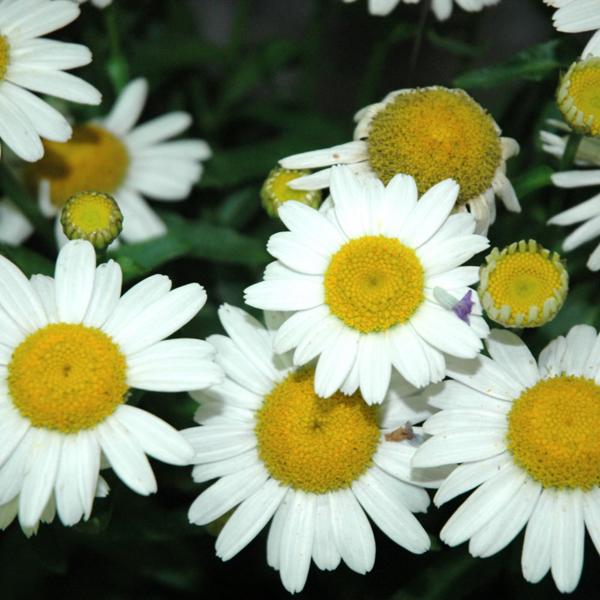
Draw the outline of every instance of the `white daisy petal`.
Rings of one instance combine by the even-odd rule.
[[[382,477],[383,472],[368,471],[363,477],[353,483],[352,490],[360,503],[371,518],[386,535],[401,546],[414,553],[419,554],[428,550],[430,546],[430,540],[423,528],[412,514],[403,505],[401,500],[387,484],[387,478]]]
[[[75,240],[68,243],[60,252],[57,260],[55,272],[56,292],[56,299],[59,319],[64,322],[71,323],[78,323],[82,322],[90,304],[94,288],[95,268],[96,259],[93,247],[90,243],[82,240]]]
[[[74,436],[67,436],[63,439],[62,446],[62,450],[56,478],[55,488],[56,506],[58,514],[64,525],[71,526],[78,522],[82,517],[84,513],[84,507],[79,494],[77,477],[78,473],[77,467],[79,459],[78,455],[79,451],[78,439]]]
[[[469,497],[456,511],[441,530],[440,537],[447,545],[454,546],[463,543],[495,517],[498,513],[522,485],[526,478],[526,474],[516,467],[509,465],[501,470],[498,474],[489,479],[474,492]]]
[[[284,525],[286,523],[294,491],[289,488],[286,494],[275,514],[270,527],[267,542],[267,564],[273,568],[278,570],[280,565],[280,554],[282,534]]]
[[[152,414],[133,406],[121,405],[114,414],[114,418],[120,422],[129,432],[132,437],[136,440],[145,453],[165,463],[177,465],[189,465],[194,456],[194,450],[187,440],[176,430],[165,422]]]
[[[242,471],[223,477],[207,489],[194,501],[189,510],[188,515],[190,522],[199,525],[204,525],[213,521],[258,491],[268,478],[268,474],[262,464],[257,464]]]
[[[206,302],[206,293],[200,285],[193,283],[178,288],[161,297],[149,306],[131,316],[131,320],[113,333],[113,338],[126,354],[133,354],[172,334],[193,318]]]
[[[524,579],[532,583],[537,583],[543,578],[550,568],[551,564],[552,540],[552,529],[551,525],[554,514],[554,507],[556,499],[556,492],[551,489],[545,489],[541,494],[526,528],[521,561]]]
[[[566,593],[572,592],[576,587],[579,581],[583,566],[585,528],[584,523],[582,494],[581,490],[573,490],[556,494],[552,522],[551,569],[553,578],[559,591]]]
[[[184,391],[194,389],[200,389],[220,383],[223,379],[222,370],[211,360],[215,350],[208,343],[198,340],[178,338],[178,339],[160,341],[136,353],[128,358],[128,370],[127,379],[130,386],[140,389],[159,391]]]
[[[515,494],[500,510],[491,520],[472,536],[469,546],[469,551],[472,556],[485,558],[495,554],[507,546],[518,534],[528,521],[542,491],[542,487],[537,483],[527,478]]]
[[[304,587],[309,571],[314,534],[314,527],[316,508],[316,496],[312,494],[307,494],[296,490],[291,496],[287,517],[283,525],[281,535],[279,566],[280,574],[283,585],[291,593],[300,592]]]
[[[435,234],[447,219],[456,202],[459,191],[459,185],[454,181],[449,179],[439,183],[430,189],[420,198],[412,212],[408,216],[401,229],[399,238],[410,247],[417,248],[423,244]]]
[[[312,553],[312,558],[319,569],[330,571],[337,568],[341,560],[341,555],[337,545],[333,528],[333,515],[331,510],[329,498],[330,494],[317,495],[316,501],[315,528]]]
[[[388,338],[391,354],[392,364],[404,378],[416,387],[422,387],[429,382],[430,372],[428,356],[419,337],[413,327],[409,324],[405,325],[399,326],[390,331]]]
[[[598,337],[596,331],[593,327],[585,325],[576,325],[570,329],[566,337],[566,348],[562,360],[562,371],[568,375],[582,376],[585,365],[596,343]]]
[[[436,493],[434,499],[434,503],[439,506],[466,492],[471,490],[493,477],[498,473],[506,466],[512,463],[512,457],[506,452],[496,456],[472,463],[461,465],[454,469],[440,487]]]
[[[87,326],[100,328],[114,311],[118,304],[121,292],[122,278],[122,272],[120,266],[112,260],[98,266],[95,273],[93,291],[84,317],[82,323]]]
[[[375,559],[375,541],[371,527],[365,514],[351,491],[346,489],[328,495],[333,526],[333,533],[335,537],[336,543],[342,558],[349,568],[358,573],[363,574],[370,571],[373,567]]]
[[[456,463],[477,461],[495,456],[503,452],[505,448],[505,431],[498,429],[483,430],[469,429],[439,435],[429,439],[418,449],[413,459],[413,466],[423,468]]]
[[[0,255],[0,288],[3,292],[0,296],[0,307],[25,331],[29,333],[44,326],[48,321],[43,307],[37,295],[32,288],[30,283],[20,270],[4,257]]]
[[[141,77],[132,81],[123,89],[111,111],[103,121],[103,124],[111,131],[118,135],[122,135],[128,133],[139,119],[145,104],[148,93],[148,84],[146,80]]]
[[[55,322],[59,320],[56,302],[55,283],[53,277],[37,274],[32,276],[30,280],[32,288],[34,289],[43,305],[49,322]]]
[[[217,555],[224,561],[232,558],[258,535],[271,518],[281,503],[287,491],[286,487],[282,486],[276,481],[272,479],[267,479],[259,490],[242,502],[228,520],[217,539],[215,547]]]
[[[241,454],[255,447],[256,441],[252,431],[245,427],[240,427],[236,428],[229,425],[213,425],[210,427],[195,427],[181,432],[194,449],[197,457],[201,456],[202,460],[207,462],[221,460]]]
[[[597,551],[600,552],[600,488],[596,487],[584,494],[583,501],[584,516],[586,527]]]
[[[387,348],[380,338],[386,335],[377,334],[368,334],[360,337],[359,341],[358,356],[360,387],[362,396],[368,404],[381,403],[389,387],[391,378],[391,362]]]
[[[505,330],[493,330],[486,341],[486,345],[493,360],[500,365],[509,374],[522,385],[524,389],[531,387],[537,383],[539,376],[537,365],[535,359],[527,347],[516,334]]]
[[[340,327],[336,335],[324,349],[317,363],[315,375],[315,390],[321,397],[327,397],[334,393],[342,384],[348,375],[354,363],[358,349],[359,333],[348,329]]]
[[[36,429],[33,433],[33,437],[28,456],[20,498],[19,509],[19,521],[23,527],[34,527],[40,518],[49,498],[55,483],[62,451],[62,436],[56,433],[40,429]]]
[[[148,495],[156,492],[157,486],[155,478],[149,463],[139,443],[131,436],[129,431],[115,418],[109,418],[97,425],[96,429],[100,446],[110,465],[121,480],[134,491],[142,495]]]

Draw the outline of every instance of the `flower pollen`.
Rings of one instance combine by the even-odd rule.
[[[592,57],[574,63],[563,78],[559,87],[557,98],[558,105],[565,119],[574,131],[583,135],[600,136],[600,57]]]
[[[349,487],[356,480],[370,467],[380,439],[376,408],[366,404],[360,395],[346,396],[339,392],[326,399],[318,397],[314,391],[314,369],[305,369],[291,373],[268,394],[256,416],[256,431],[259,455],[272,477],[285,485],[310,493],[321,494]]]
[[[6,36],[0,35],[0,81],[4,79],[7,73],[10,62],[10,45]]]
[[[479,294],[484,309],[491,319],[507,327],[538,327],[552,320],[563,305],[567,295],[569,282],[568,274],[558,254],[545,249],[532,239],[512,244],[501,251],[495,247],[486,258],[486,263],[480,268],[480,281]]]
[[[590,489],[600,484],[600,386],[591,379],[564,375],[541,381],[527,390],[515,401],[509,414],[508,447],[516,463],[532,477],[546,488]]]
[[[434,185],[448,178],[456,180],[460,184],[459,204],[465,203],[479,196],[491,187],[502,160],[501,140],[496,124],[489,114],[464,91],[436,87],[414,90],[399,94],[372,118],[367,141],[370,166],[384,183],[388,183],[395,174],[402,173],[411,175],[416,181],[420,194],[424,193]]]
[[[404,245],[396,239],[382,236],[366,236],[351,240],[342,246],[333,256],[325,274],[324,282],[325,290],[325,301],[332,313],[350,327],[364,333],[383,331],[409,320],[424,300],[424,270],[414,250]]]
[[[126,361],[118,346],[104,333],[98,329],[76,324],[59,323],[47,325],[28,336],[14,351],[8,367],[8,386],[11,399],[21,415],[29,420],[33,426],[72,434],[93,427],[113,413],[118,406],[124,402],[128,389],[126,381]]]

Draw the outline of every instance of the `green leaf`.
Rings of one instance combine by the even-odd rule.
[[[484,88],[489,88],[510,83],[520,79],[532,81],[540,81],[549,76],[556,76],[559,68],[566,66],[557,56],[557,51],[561,40],[551,40],[551,41],[536,45],[520,52],[507,61],[498,65],[468,71],[454,80],[454,85],[463,89]]]
[[[552,168],[546,165],[541,165],[531,169],[513,180],[513,186],[518,198],[524,197],[539,190],[552,185],[551,177],[554,172]]]
[[[165,213],[161,215],[168,227],[168,233],[161,237],[136,244],[124,245],[115,251],[109,253],[108,257],[116,260],[122,267],[125,281],[140,277],[168,262],[186,256],[226,263],[255,266],[265,264],[269,258],[266,252],[264,241],[245,236],[231,229],[202,222],[190,222],[176,215]]]
[[[16,247],[0,243],[0,254],[7,258],[16,265],[29,277],[34,274],[54,275],[54,263],[43,256],[25,247]]]

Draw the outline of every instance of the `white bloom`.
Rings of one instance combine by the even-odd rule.
[[[60,113],[31,92],[37,92],[85,104],[99,104],[102,96],[96,89],[84,81],[64,71],[88,64],[92,58],[89,49],[83,45],[66,43],[39,37],[68,25],[79,15],[79,8],[69,1],[55,0],[0,0],[0,138],[21,158],[28,161],[36,161],[43,156],[44,150],[40,137],[59,142],[67,141],[71,135],[71,127]]]
[[[9,504],[18,496],[18,516],[22,528],[36,528],[44,510],[55,501],[60,520],[67,526],[89,517],[98,486],[101,459],[105,460],[128,487],[144,496],[156,491],[156,482],[146,454],[170,464],[187,465],[194,454],[190,446],[176,430],[150,413],[125,403],[130,388],[159,391],[179,391],[212,385],[222,380],[222,371],[212,360],[213,348],[204,341],[184,339],[162,341],[194,317],[206,301],[205,291],[195,283],[170,291],[171,281],[161,274],[145,279],[121,297],[121,268],[112,260],[95,268],[95,255],[91,243],[75,240],[64,247],[57,260],[55,278],[35,274],[29,281],[15,265],[0,256],[0,506]]]
[[[600,236],[600,192],[589,199],[552,217],[547,223],[564,226],[580,224],[563,242],[563,249],[568,252]],[[587,137],[582,139],[575,158],[575,164],[582,168],[556,173],[552,176],[552,181],[556,187],[571,189],[594,186],[600,186],[600,138]],[[566,147],[567,137],[557,135],[551,132],[542,131],[541,136],[544,150],[557,158],[562,158]],[[600,270],[600,245],[598,245],[590,256],[587,264],[588,268],[594,271]],[[552,124],[569,131],[564,125],[553,121]]]
[[[447,473],[413,470],[408,466],[421,437],[420,429],[411,427],[430,413],[412,387],[396,376],[382,406],[368,407],[358,395],[319,399],[313,392],[313,368],[294,369],[290,356],[272,353],[272,333],[242,310],[225,305],[218,312],[228,336],[215,335],[208,338],[217,350],[216,361],[226,370],[226,382],[192,396],[201,403],[194,419],[203,425],[183,432],[196,451],[193,476],[196,483],[218,479],[195,500],[189,511],[190,522],[204,526],[235,508],[216,541],[216,554],[227,561],[245,548],[271,520],[267,544],[267,564],[280,571],[283,584],[292,593],[303,590],[312,559],[320,570],[334,570],[342,559],[354,572],[370,572],[375,560],[375,540],[367,515],[392,540],[412,553],[425,553],[430,544],[427,534],[412,513],[426,511],[430,500],[422,486],[436,486]],[[267,314],[266,319],[277,320],[279,315]]]
[[[470,539],[469,551],[475,557],[488,557],[502,550],[526,527],[522,555],[522,569],[525,579],[535,584],[550,570],[560,592],[570,592],[577,586],[583,566],[585,527],[600,551],[600,338],[593,327],[582,325],[572,328],[566,337],[555,338],[541,353],[537,362],[523,342],[509,331],[493,331],[486,342],[491,358],[483,356],[471,361],[452,360],[449,365],[450,380],[429,390],[431,404],[441,409],[424,423],[424,431],[432,435],[415,453],[412,465],[422,468],[461,463],[440,487],[434,499],[438,506],[470,490],[476,489],[457,510],[441,531],[441,539],[453,547]]]
[[[454,1],[460,7],[466,11],[471,12],[480,11],[483,7],[495,5],[501,0],[432,0],[431,9],[439,20],[446,20],[452,15]],[[389,14],[399,3],[412,4],[418,3],[421,0],[368,0],[368,4],[369,12],[374,15],[385,16]],[[357,0],[342,0],[348,4]]]
[[[401,173],[414,177],[421,194],[443,179],[452,178],[459,183],[461,189],[455,210],[473,212],[477,222],[477,231],[485,234],[496,217],[495,195],[499,196],[510,211],[520,212],[521,208],[513,188],[506,175],[506,160],[519,153],[519,146],[514,139],[502,137],[498,126],[490,115],[463,90],[434,87],[399,90],[388,94],[383,101],[364,107],[355,116],[356,126],[353,141],[330,148],[306,152],[284,158],[279,163],[287,169],[321,169],[314,173],[289,182],[289,187],[296,189],[318,189],[328,187],[332,165],[345,164],[362,177],[377,177],[386,183],[395,175]]]
[[[190,127],[192,119],[186,112],[172,112],[135,127],[144,107],[148,91],[147,81],[141,78],[130,82],[122,92],[111,112],[103,119],[75,126],[73,137],[67,144],[46,143],[46,157],[31,167],[31,174],[39,183],[39,201],[42,212],[48,216],[58,215],[56,221],[57,237],[61,245],[67,242],[59,223],[60,210],[66,201],[77,192],[92,191],[108,193],[115,197],[124,217],[122,237],[126,242],[138,242],[162,235],[166,232],[166,225],[148,205],[143,196],[162,202],[176,202],[185,199],[202,174],[202,161],[210,157],[210,150],[206,142],[198,139],[170,140]]]
[[[478,281],[478,267],[460,267],[473,256],[488,247],[488,238],[474,234],[475,221],[469,213],[450,215],[458,194],[457,184],[449,179],[433,187],[418,200],[417,186],[411,177],[398,175],[386,187],[377,179],[361,180],[346,167],[335,167],[331,175],[332,203],[321,212],[290,200],[279,209],[279,216],[290,231],[274,234],[268,242],[268,250],[277,260],[266,268],[264,281],[246,289],[246,302],[252,306],[295,313],[282,325],[275,339],[275,350],[282,353],[294,348],[294,364],[303,365],[318,357],[314,389],[324,398],[339,390],[351,395],[359,388],[368,403],[382,402],[387,391],[393,366],[412,384],[419,387],[443,379],[445,372],[445,354],[473,358],[482,347],[480,339],[488,332],[476,297],[473,314],[460,316],[439,301],[436,287],[450,293],[458,302],[470,292],[468,286]]]

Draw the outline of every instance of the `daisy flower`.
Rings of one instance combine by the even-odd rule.
[[[295,348],[294,363],[300,367],[318,357],[314,387],[320,396],[327,397],[339,389],[351,395],[359,388],[367,403],[381,402],[385,398],[393,366],[409,382],[418,387],[443,379],[445,372],[445,354],[474,358],[482,346],[480,339],[488,333],[480,308],[477,302],[469,316],[460,316],[445,304],[447,295],[459,302],[470,291],[468,286],[478,281],[478,268],[459,266],[489,245],[487,238],[474,234],[475,222],[471,214],[450,215],[459,192],[457,184],[449,179],[434,186],[418,200],[417,186],[411,177],[400,175],[394,177],[386,187],[376,179],[361,180],[346,167],[336,167],[331,174],[332,206],[328,212],[320,212],[297,202],[287,201],[279,210],[279,216],[290,231],[275,234],[269,240],[267,249],[277,260],[266,268],[264,281],[246,289],[246,302],[253,307],[293,312],[280,329],[275,339],[275,350],[281,354]]]
[[[472,361],[451,360],[447,368],[452,379],[430,390],[430,404],[443,410],[425,421],[424,431],[432,435],[415,453],[412,466],[429,468],[461,462],[441,486],[433,500],[438,506],[461,494],[477,488],[457,510],[441,531],[441,539],[452,547],[469,540],[469,552],[476,557],[488,557],[502,550],[526,527],[521,561],[524,578],[533,583],[540,581],[549,569],[560,592],[570,592],[577,586],[582,569],[586,526],[596,549],[600,548],[600,340],[594,328],[582,324],[572,328],[566,337],[555,338],[541,353],[537,362],[523,342],[511,332],[496,330],[489,335],[487,346],[491,359],[483,355]]]
[[[221,369],[212,361],[213,347],[202,341],[185,339],[161,341],[193,318],[206,301],[206,294],[198,284],[190,284],[172,291],[169,278],[157,274],[139,283],[120,298],[122,273],[117,263],[110,261],[95,268],[95,253],[89,241],[70,241],[59,254],[54,278],[38,275],[29,280],[8,260],[0,256],[0,507],[18,498],[18,519],[23,528],[35,527],[53,497],[60,520],[67,526],[89,517],[98,485],[101,459],[107,462],[121,480],[135,492],[146,495],[156,491],[156,481],[145,454],[176,466],[188,464],[194,454],[191,447],[177,431],[154,415],[126,403],[130,388],[157,391],[180,391],[212,385],[222,379]]]
[[[0,0],[0,125],[0,139],[25,161],[36,161],[43,156],[44,150],[40,136],[59,142],[68,141],[73,131],[63,115],[31,92],[37,92],[84,104],[99,104],[102,96],[96,89],[84,81],[63,71],[89,64],[92,58],[89,49],[82,45],[62,42],[39,37],[68,25],[79,15],[79,8],[69,1],[55,0]]]
[[[43,159],[30,167],[28,177],[38,186],[40,207],[47,216],[58,216],[62,207],[69,198],[78,192],[91,191],[108,193],[116,199],[124,217],[122,237],[126,242],[138,242],[164,234],[166,230],[165,224],[147,204],[143,196],[164,202],[175,202],[185,199],[202,174],[201,161],[211,156],[207,143],[198,139],[170,140],[191,126],[191,116],[184,112],[172,112],[135,127],[146,102],[148,87],[146,79],[136,79],[126,86],[109,115],[103,119],[75,126],[72,139],[64,144],[45,142],[46,154]],[[57,218],[57,234],[62,244],[66,241]]]
[[[455,209],[462,211],[470,210],[475,216],[479,232],[486,233],[496,216],[495,195],[500,196],[508,210],[516,212],[521,210],[516,194],[506,175],[506,160],[519,152],[517,141],[510,138],[501,137],[499,128],[491,116],[463,90],[434,87],[409,89],[392,92],[381,102],[366,106],[355,115],[357,125],[354,134],[354,141],[327,149],[311,151],[288,157],[279,162],[283,167],[291,169],[323,169],[315,173],[290,182],[290,187],[297,189],[318,189],[327,187],[330,181],[331,165],[346,164],[357,174],[380,178],[385,184],[395,175],[401,173],[414,177],[421,194],[437,183],[448,178],[456,180],[461,186]]]
[[[480,11],[483,7],[495,5],[501,0],[432,0],[431,8],[438,20],[446,20],[451,16],[453,9],[454,2],[465,11],[472,12]],[[386,16],[400,3],[411,4],[417,3],[421,0],[368,0],[368,8],[371,15]],[[342,0],[348,4],[357,0]]]
[[[191,395],[201,404],[194,419],[202,425],[182,432],[195,449],[193,477],[196,483],[219,479],[196,498],[188,513],[191,523],[207,525],[235,508],[216,540],[216,554],[228,561],[252,541],[271,520],[267,543],[267,564],[279,571],[283,584],[291,594],[303,590],[312,559],[319,569],[334,570],[342,560],[354,571],[363,574],[371,570],[375,557],[375,540],[367,515],[389,538],[410,552],[422,553],[430,548],[429,537],[412,513],[426,511],[430,500],[423,486],[437,486],[441,472],[425,474],[408,466],[421,437],[420,430],[411,426],[430,414],[412,387],[396,376],[382,406],[368,406],[358,394],[321,399],[313,391],[314,368],[295,369],[290,356],[273,354],[272,333],[241,309],[225,305],[218,312],[227,336],[213,335],[207,340],[217,348],[216,360],[226,372],[225,382]],[[272,329],[280,316],[266,314]]]
[[[552,217],[547,223],[564,226],[580,224],[563,242],[563,249],[568,252],[600,236],[600,192],[587,200]],[[555,186],[568,189],[600,186],[600,138],[587,137],[582,139],[576,154],[575,163],[580,168],[556,173],[552,176],[552,181]],[[544,130],[541,134],[544,151],[559,158],[563,156],[566,146],[567,137],[558,135]],[[600,270],[600,245],[598,245],[590,256],[587,264],[588,268],[594,271]],[[560,128],[565,128],[563,124],[558,124]]]
[[[484,309],[489,318],[507,327],[528,328],[541,326],[551,321],[562,307],[567,296],[569,284],[569,277],[559,255],[544,248],[534,240],[521,240],[512,244],[501,250],[494,248],[480,269],[480,284],[478,292]]]

